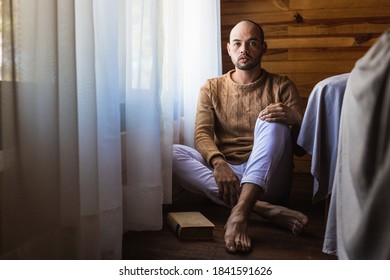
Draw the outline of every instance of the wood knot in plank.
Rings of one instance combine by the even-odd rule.
[[[298,23],[303,23],[304,20],[302,16],[297,12],[294,16],[295,18],[295,22]]]
[[[359,35],[355,36],[355,45],[360,45],[370,40],[371,38],[372,40],[372,35],[370,34],[361,34],[363,35]]]

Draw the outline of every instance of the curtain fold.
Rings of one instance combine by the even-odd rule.
[[[219,31],[219,0],[205,1],[153,0],[82,0],[2,0],[2,41],[1,120],[0,201],[0,259],[121,259],[122,233],[131,230],[159,230],[162,226],[162,203],[171,203],[172,191],[172,143],[181,142],[191,144],[195,106],[199,89],[205,79],[221,73]]]
[[[125,1],[125,29],[124,36],[126,59],[120,62],[125,64],[123,74],[126,78],[120,80],[125,81],[126,94],[125,98],[126,116],[126,149],[127,183],[124,187],[124,230],[157,230],[162,228],[162,218],[163,187],[162,180],[162,125],[160,95],[159,89],[160,85],[159,76],[159,43],[158,35],[160,18],[158,14],[158,0],[145,0],[143,1]]]
[[[115,3],[102,1],[79,1],[22,0],[18,1],[3,1],[3,19],[8,21],[3,27],[4,46],[3,51],[2,111],[4,167],[1,189],[1,258],[20,259],[89,259],[108,258],[119,259],[121,255],[122,215],[122,193],[120,163],[119,107],[118,74],[114,70],[118,68],[115,36],[118,24],[105,17],[109,11],[115,11]]]
[[[164,0],[164,17],[163,21],[165,38],[169,38],[164,41],[163,63],[164,67],[163,100],[164,104],[168,103],[173,105],[171,118],[173,126],[173,142],[187,145],[193,147],[194,145],[194,128],[196,107],[199,90],[203,83],[209,78],[217,76],[222,74],[221,48],[220,11],[220,0],[179,1],[181,0]]]

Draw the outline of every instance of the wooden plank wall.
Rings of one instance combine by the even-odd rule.
[[[263,60],[262,66],[269,71],[288,76],[297,86],[301,95],[304,106],[306,106],[309,95],[315,84],[324,79],[331,76],[351,71],[358,59],[364,55],[382,33],[390,27],[390,0],[248,0],[221,0],[221,29],[223,72],[225,73],[233,67],[226,50],[230,30],[237,22],[243,19],[250,19],[262,25],[268,46],[268,51]],[[295,172],[310,172],[310,156],[295,159]]]

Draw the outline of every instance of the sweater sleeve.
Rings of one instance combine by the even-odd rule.
[[[295,84],[286,77],[282,83],[281,90],[281,94],[282,102],[294,110],[298,112],[300,117],[299,122],[291,126],[291,134],[293,142],[293,149],[294,155],[301,157],[307,153],[302,147],[297,144],[297,140],[299,133],[303,117],[303,109],[302,105],[301,98]]]
[[[300,118],[298,123],[295,125],[300,125],[302,121],[303,117],[303,110],[301,98],[297,89],[294,83],[286,77],[284,77],[281,83],[280,88],[281,102],[285,104],[292,109],[299,113]]]
[[[196,117],[195,128],[195,137],[194,135],[196,149],[198,150],[209,165],[211,166],[211,161],[213,157],[219,156],[224,157],[216,145],[214,140],[215,134],[215,111],[213,103],[211,99],[210,90],[211,92],[210,81],[207,81],[205,85],[201,87],[198,101]]]

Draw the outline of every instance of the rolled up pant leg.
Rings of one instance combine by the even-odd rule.
[[[263,200],[270,202],[277,202],[286,199],[290,192],[292,176],[292,148],[291,135],[289,127],[285,125],[277,123],[270,123],[258,120],[254,132],[254,145],[249,161],[241,165],[229,165],[242,183],[253,183],[260,186],[264,189],[265,193]],[[173,147],[173,173],[180,186],[189,191],[209,197],[213,202],[221,205],[228,206],[218,198],[218,188],[213,173],[213,169],[208,166],[199,152],[192,148],[184,145],[175,144]]]
[[[278,123],[271,123],[258,120],[255,127],[254,136],[254,146],[249,159],[246,165],[244,174],[241,181],[241,185],[245,183],[252,183],[262,187],[265,193],[263,200],[270,202],[278,202],[286,199],[289,195],[291,187],[293,164],[293,156],[291,134],[289,126]]]

